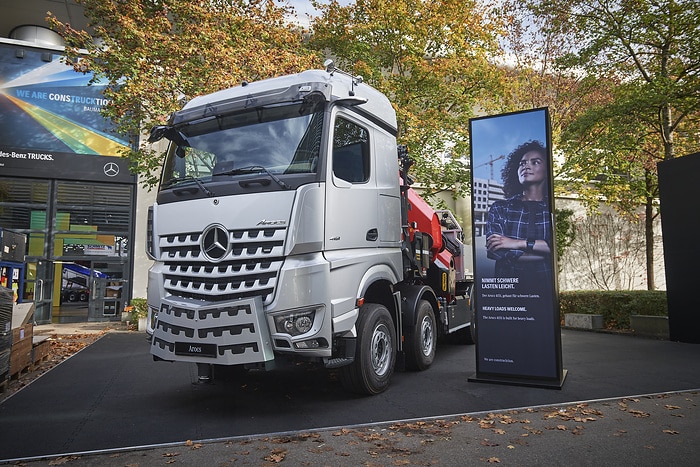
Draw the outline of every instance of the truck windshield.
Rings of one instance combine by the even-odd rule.
[[[171,141],[166,157],[161,182],[161,190],[187,184],[205,184],[211,181],[225,180],[226,177],[248,175],[252,173],[266,173],[279,182],[279,177],[288,174],[309,174],[316,173],[320,147],[323,117],[323,102],[302,103],[253,108],[229,115],[212,117],[177,127],[178,141]]]

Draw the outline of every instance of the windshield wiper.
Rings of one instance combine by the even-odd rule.
[[[258,173],[262,172],[266,174],[279,185],[282,189],[290,189],[291,187],[278,177],[263,166],[255,165],[254,166],[250,166],[234,169],[213,174],[214,176],[225,175],[237,175],[245,173]]]
[[[214,193],[207,188],[204,184],[201,179],[195,177],[189,176],[182,177],[178,177],[170,179],[169,181],[163,184],[163,188],[168,188],[173,186],[174,184],[187,181],[194,181],[201,190],[209,197],[213,197]],[[175,188],[174,190],[187,190],[181,188],[179,189]]]

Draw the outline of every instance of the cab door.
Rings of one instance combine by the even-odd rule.
[[[329,172],[326,185],[327,194],[326,205],[325,251],[376,247],[378,243],[379,229],[377,214],[377,189],[372,171],[370,131],[359,119],[344,115],[336,115],[333,127],[332,146],[330,154]]]

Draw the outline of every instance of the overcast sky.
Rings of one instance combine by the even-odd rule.
[[[289,4],[295,8],[297,15],[302,22],[306,22],[306,14],[311,14],[315,16],[316,12],[312,5],[310,1],[306,0],[287,0]]]
[[[316,15],[317,13],[309,0],[287,0],[288,3],[295,8],[299,22],[307,26],[309,22],[306,14]],[[338,0],[341,5],[347,5],[353,2],[355,0]],[[330,3],[331,0],[319,0],[323,3]]]

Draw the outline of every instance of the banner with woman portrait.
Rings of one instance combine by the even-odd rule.
[[[556,275],[556,252],[554,231],[551,140],[548,108],[471,119],[470,124],[471,150],[473,244],[475,264],[475,284],[473,296],[476,332],[476,373],[471,380],[551,387],[561,387],[565,376],[562,366],[558,291]]]

